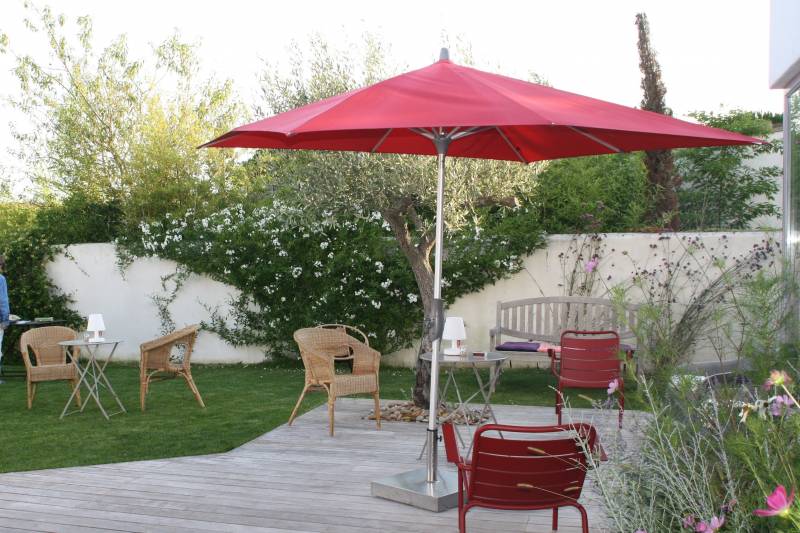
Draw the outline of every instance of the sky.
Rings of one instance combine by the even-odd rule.
[[[666,102],[680,118],[695,110],[737,109],[782,112],[782,92],[768,88],[769,42],[769,3],[765,0],[619,0],[431,1],[405,0],[401,2],[306,0],[302,2],[147,0],[128,2],[105,0],[61,0],[48,3],[54,11],[70,18],[88,14],[94,22],[95,48],[100,49],[121,33],[127,35],[132,56],[149,57],[151,48],[178,30],[184,39],[199,43],[205,74],[232,79],[240,96],[249,103],[257,102],[258,75],[265,61],[281,64],[292,41],[305,42],[311,34],[319,34],[333,44],[345,46],[367,31],[377,35],[390,45],[393,59],[409,68],[420,68],[438,59],[440,47],[459,38],[471,44],[476,67],[526,79],[531,71],[543,77],[554,87],[630,106],[638,106],[642,98],[636,41],[635,13],[646,12],[651,26],[651,43],[657,52],[667,90]],[[9,36],[11,47],[22,53],[39,54],[44,50],[37,37],[29,36],[21,22],[25,13],[21,0],[0,1],[0,30]],[[16,116],[3,100],[0,104],[0,164],[12,178],[22,174],[18,162],[6,152],[12,142],[9,120],[25,129],[24,117]],[[12,57],[0,55],[0,96],[16,91]]]

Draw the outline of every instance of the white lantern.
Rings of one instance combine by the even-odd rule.
[[[88,318],[87,331],[89,332],[93,332],[94,336],[90,340],[90,342],[103,342],[104,338],[100,334],[106,330],[102,314],[90,314]]]
[[[459,317],[447,317],[442,334],[442,339],[451,341],[451,346],[444,349],[444,355],[463,355],[465,352],[463,341],[467,338],[463,318]]]

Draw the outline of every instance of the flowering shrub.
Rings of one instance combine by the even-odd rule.
[[[369,335],[371,344],[386,353],[408,346],[420,332],[423,315],[415,280],[388,227],[379,213],[363,213],[346,219],[327,212],[311,222],[300,209],[277,202],[253,209],[235,206],[204,216],[191,211],[180,217],[166,216],[161,222],[142,223],[140,235],[118,240],[123,249],[133,254],[154,255],[175,260],[194,272],[203,273],[241,289],[241,295],[233,304],[233,314],[225,317],[213,308],[207,326],[232,343],[266,345],[274,355],[294,351],[292,333],[298,328],[320,323],[345,323],[359,327]],[[519,270],[522,257],[543,242],[536,221],[523,209],[488,213],[483,224],[469,226],[447,240],[443,283],[446,300],[450,303],[458,296]]]
[[[800,468],[800,421],[792,375],[783,371],[773,371],[763,386],[769,397],[761,400],[757,391],[744,387],[745,391],[755,396],[748,402],[737,400],[741,384],[731,386],[712,385],[710,380],[696,382],[692,390],[683,386],[668,403],[657,399],[649,383],[643,382],[640,387],[650,401],[652,412],[636,430],[644,434],[637,450],[629,450],[611,435],[603,437],[609,461],[596,466],[592,473],[607,507],[611,530],[624,532],[635,531],[749,532],[796,531],[800,528],[800,509],[794,497],[798,485]]]

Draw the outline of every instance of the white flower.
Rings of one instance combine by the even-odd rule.
[[[281,298],[281,302],[285,302],[286,301],[286,297],[282,296]]]
[[[297,278],[301,275],[303,271],[302,267],[296,266],[294,267],[293,267],[291,272],[293,277]]]
[[[385,289],[388,289],[392,282],[391,279],[388,279],[381,283],[381,287]]]
[[[279,256],[284,257],[288,256],[288,252],[287,252],[284,250],[280,250],[278,254]]]
[[[325,249],[327,249],[330,243],[328,242],[330,241],[324,241],[320,243],[320,248],[324,250]]]
[[[333,259],[334,257],[334,256],[333,252],[329,252],[328,256],[326,256],[330,259]]]
[[[314,276],[317,278],[321,277],[323,275],[322,273],[317,271],[318,272],[314,272]]]
[[[410,303],[416,303],[418,300],[418,295],[414,294],[409,294],[408,293],[407,298]]]
[[[381,306],[381,302],[377,301],[371,300],[371,304],[377,309],[380,309]]]
[[[317,260],[312,264],[316,267],[319,268],[323,266],[321,261]]]
[[[381,261],[377,261],[374,263],[376,267],[376,271],[379,273],[382,273],[384,266],[382,262]]]
[[[387,337],[390,338],[394,338],[396,335],[396,331],[393,329],[392,329],[387,332]]]

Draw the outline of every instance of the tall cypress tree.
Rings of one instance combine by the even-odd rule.
[[[677,190],[680,184],[680,179],[675,172],[673,155],[670,150],[645,151],[645,164],[654,197],[648,218],[653,224],[664,224],[677,231],[680,225]],[[668,115],[672,115],[665,102],[666,89],[661,77],[661,70],[650,42],[649,25],[646,14],[639,12],[636,16],[636,24],[638,28],[638,47],[642,77],[643,99],[641,105],[642,109]]]

